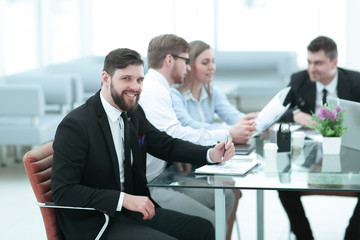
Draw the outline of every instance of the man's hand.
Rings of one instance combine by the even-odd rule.
[[[188,163],[178,162],[176,162],[174,163],[178,170],[181,176],[186,176],[190,173],[192,168],[192,164]]]
[[[253,132],[256,130],[255,126],[253,121],[245,120],[241,120],[239,121],[231,127],[230,132],[230,134],[235,144],[246,144],[251,137]]]
[[[244,120],[249,121],[247,120],[252,120],[256,118],[258,114],[258,112],[251,112],[253,113],[249,113],[247,114],[238,121]]]
[[[235,148],[233,143],[229,140],[225,146],[225,141],[218,144],[213,148],[210,151],[210,159],[214,162],[220,163],[224,161],[226,161],[232,158],[235,154]],[[225,153],[222,161],[222,158],[224,147],[225,147]]]
[[[144,196],[137,196],[125,193],[124,196],[123,203],[123,207],[131,211],[143,213],[143,218],[144,220],[148,220],[152,219],[155,214],[155,207],[151,200],[148,197]]]
[[[295,122],[301,124],[303,126],[307,125],[311,123],[311,115],[307,113],[301,112],[303,111],[298,111],[297,113],[293,114],[294,123]]]

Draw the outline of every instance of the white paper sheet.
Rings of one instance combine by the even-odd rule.
[[[229,160],[227,161],[217,165],[205,165],[199,168],[195,169],[195,174],[210,174],[229,175],[244,175],[259,165],[260,163],[256,161],[243,161],[233,160]]]
[[[279,91],[264,108],[263,108],[254,121],[256,124],[256,130],[257,130],[254,135],[255,135],[264,131],[278,120],[285,111],[289,108],[290,104],[286,105],[288,106],[283,106],[283,103],[290,89],[290,86]]]

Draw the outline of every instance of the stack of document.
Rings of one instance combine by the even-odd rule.
[[[245,175],[251,171],[253,169],[260,165],[261,164],[257,161],[241,161],[233,159],[227,161],[220,164],[212,165],[205,165],[196,169],[195,170],[195,174],[209,174],[228,175]]]

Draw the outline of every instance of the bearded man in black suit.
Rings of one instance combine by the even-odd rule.
[[[293,121],[302,125],[310,124],[311,114],[316,112],[326,101],[327,96],[339,97],[340,98],[360,102],[360,73],[355,71],[347,70],[337,67],[338,61],[338,53],[336,43],[331,39],[325,36],[321,36],[314,39],[308,46],[308,66],[307,71],[303,71],[293,74],[289,85],[291,89],[284,103],[291,103],[290,108],[282,117],[280,121],[293,122]],[[296,235],[296,239],[300,239],[309,240],[313,239],[312,231],[300,198],[302,193],[298,191],[279,191],[279,197],[284,208],[289,218],[292,232]],[[360,239],[360,199],[359,197],[345,234],[345,239]],[[331,192],[330,195],[335,195]]]
[[[144,76],[143,61],[138,53],[129,49],[116,49],[108,54],[105,59],[101,82],[101,89],[84,104],[71,112],[65,117],[58,127],[53,145],[54,151],[52,181],[52,192],[55,203],[61,205],[94,208],[99,211],[65,210],[59,208],[56,212],[58,232],[65,239],[94,239],[101,228],[103,223],[103,213],[109,214],[110,218],[109,224],[101,239],[214,239],[214,228],[208,220],[160,208],[151,198],[147,186],[146,175],[146,153],[171,162],[190,162],[196,164],[202,164],[220,162],[224,147],[226,150],[224,160],[230,159],[234,154],[234,145],[230,142],[225,146],[224,142],[218,144],[213,148],[200,146],[188,142],[173,138],[157,129],[147,120],[141,107],[137,104],[141,93]]]

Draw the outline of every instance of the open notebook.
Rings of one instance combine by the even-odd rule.
[[[255,168],[261,164],[257,161],[244,161],[234,160],[232,159],[227,161],[220,164],[212,165],[205,165],[196,169],[195,170],[195,174],[204,174],[229,175],[245,175]]]

